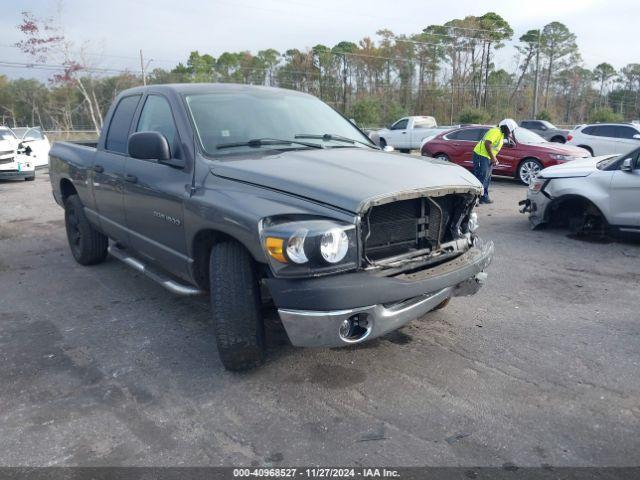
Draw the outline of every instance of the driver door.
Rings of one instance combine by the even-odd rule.
[[[625,157],[632,159],[633,171],[624,171],[620,169],[613,172],[610,188],[610,202],[611,220],[614,225],[624,227],[630,227],[633,229],[640,229],[640,149]]]
[[[395,148],[400,149],[408,148],[409,136],[407,128],[409,120],[406,118],[401,119],[391,126],[389,134],[389,140],[386,144],[391,145]]]

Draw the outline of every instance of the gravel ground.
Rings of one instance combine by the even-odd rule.
[[[266,366],[248,374],[225,372],[218,358],[205,299],[179,299],[112,258],[96,267],[81,267],[73,261],[66,244],[62,210],[53,201],[46,172],[39,172],[36,182],[0,182],[0,465],[428,465],[619,466],[640,464],[640,321],[638,310],[640,243],[591,243],[568,238],[565,231],[530,231],[526,218],[517,212],[517,201],[525,197],[525,188],[509,180],[494,181],[494,205],[479,207],[482,237],[494,240],[497,249],[486,286],[476,296],[454,299],[446,309],[426,315],[399,331],[354,349],[300,349],[289,346],[281,331],[271,330]]]

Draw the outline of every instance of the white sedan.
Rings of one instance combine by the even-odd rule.
[[[640,148],[627,154],[604,156],[577,160],[549,167],[541,171],[536,179],[530,184],[527,199],[520,202],[522,213],[529,213],[529,219],[533,228],[545,224],[567,225],[574,233],[590,232],[604,234],[609,231],[631,233],[640,233],[640,153]]]

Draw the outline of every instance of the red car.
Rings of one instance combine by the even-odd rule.
[[[498,156],[499,165],[494,167],[493,174],[513,177],[528,185],[541,169],[554,165],[581,158],[590,157],[589,152],[582,148],[569,145],[549,142],[532,131],[520,127],[515,130],[516,144],[505,142]],[[441,159],[453,162],[473,171],[472,153],[474,148],[490,127],[475,125],[448,130],[435,136],[423,143],[421,151],[422,155]]]

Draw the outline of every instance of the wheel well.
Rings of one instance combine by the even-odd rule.
[[[579,148],[582,148],[586,150],[593,156],[593,151],[591,147],[584,145],[578,145]]]
[[[209,263],[211,248],[216,243],[227,240],[238,242],[246,249],[244,244],[226,233],[211,229],[206,229],[198,232],[195,236],[192,243],[193,261],[194,259],[193,267],[194,277],[198,285],[205,290],[209,290]],[[260,277],[262,272],[258,272]],[[252,257],[251,252],[247,249]]]
[[[537,161],[544,169],[544,166],[541,160],[535,157],[526,157],[521,160],[518,164],[515,170],[514,175],[516,179],[518,179],[519,173],[520,168],[523,163],[528,160],[533,160]]]
[[[63,178],[60,182],[60,190],[63,203],[69,196],[77,194],[75,187],[69,179]]]
[[[557,226],[568,226],[570,218],[586,214],[591,214],[599,216],[606,222],[606,219],[598,207],[593,202],[586,198],[578,195],[567,195],[553,200],[546,210],[546,221]]]
[[[551,138],[551,141],[554,142],[554,141],[560,143],[566,143],[566,138],[561,135],[556,135]]]

